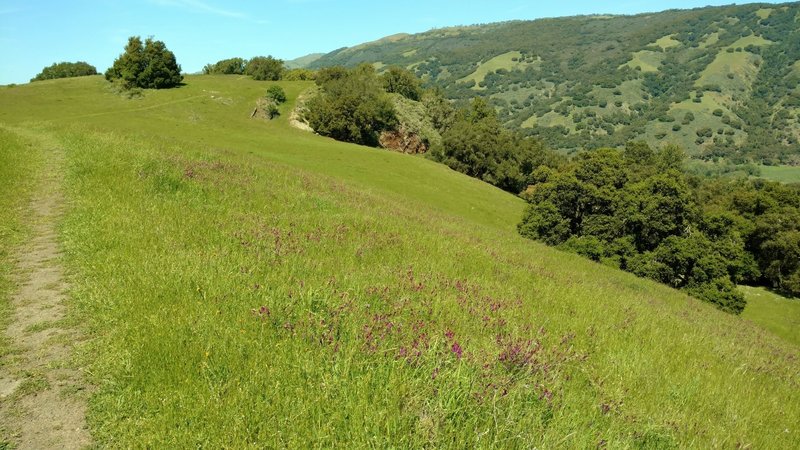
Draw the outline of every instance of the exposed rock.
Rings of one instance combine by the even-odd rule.
[[[382,132],[379,138],[380,145],[384,148],[408,154],[419,154],[427,152],[428,148],[428,143],[417,134],[409,131],[401,126],[398,130],[386,131]]]
[[[277,104],[272,100],[264,98],[259,98],[256,103],[256,106],[251,113],[250,118],[256,118],[268,120],[271,120],[275,118],[279,115],[277,108]]]
[[[307,90],[301,93],[296,100],[295,107],[292,111],[289,117],[289,124],[293,127],[304,131],[315,132],[309,124],[305,118],[305,113],[307,109],[305,105],[306,102],[317,93],[318,89],[315,87]]]

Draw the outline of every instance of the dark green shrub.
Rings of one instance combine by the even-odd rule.
[[[319,134],[343,141],[374,146],[378,144],[379,132],[393,128],[397,123],[395,108],[383,89],[372,65],[362,65],[351,70],[336,68],[321,70],[316,81],[322,88],[320,94],[310,100],[307,104],[308,111],[306,115],[310,126]]]
[[[183,78],[180,67],[177,63],[174,54],[168,50],[162,41],[156,41],[148,37],[143,44],[139,36],[130,37],[124,53],[115,60],[113,66],[106,71],[105,76],[108,81],[121,81],[125,88],[150,88],[157,89],[174,87],[180,84]]]
[[[406,69],[398,66],[392,66],[381,77],[385,91],[389,93],[396,93],[411,100],[419,101],[421,97],[422,93],[419,79],[412,73]]]
[[[273,85],[268,88],[265,97],[273,101],[277,104],[285,103],[286,99],[286,96],[284,91],[279,85]]]
[[[75,77],[84,76],[95,75],[98,73],[95,67],[85,62],[80,61],[75,63],[65,62],[55,63],[50,66],[44,68],[41,73],[37,74],[36,77],[32,78],[30,82],[52,79]]]
[[[251,59],[246,65],[243,73],[250,76],[255,80],[259,80],[276,81],[281,79],[285,69],[282,60],[274,58],[271,56],[259,56]]]
[[[236,57],[227,59],[221,60],[214,64],[207,64],[203,69],[203,74],[243,74],[248,60]]]

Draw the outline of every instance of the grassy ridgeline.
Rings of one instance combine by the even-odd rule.
[[[91,78],[21,87],[1,92],[3,121],[50,120],[49,131],[67,150],[70,209],[63,230],[79,316],[94,339],[86,358],[99,388],[91,404],[90,424],[100,446],[198,447],[356,446],[439,447],[592,447],[604,442],[613,447],[732,446],[791,448],[800,440],[793,418],[800,415],[797,348],[743,321],[664,287],[522,239],[512,231],[523,205],[514,197],[419,158],[341,144],[289,129],[283,119],[267,123],[247,119],[248,109],[268,85],[229,77],[188,78],[186,89],[148,93],[142,100],[122,100]],[[55,111],[58,97],[86,103]],[[292,99],[305,85],[286,83],[284,87]]]

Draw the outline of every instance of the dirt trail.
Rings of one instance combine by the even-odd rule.
[[[63,214],[64,196],[62,189],[64,158],[63,150],[54,145],[46,153],[46,163],[30,206],[28,217],[32,224],[31,239],[14,252],[16,293],[12,297],[13,314],[6,332],[11,341],[12,351],[0,360],[0,435],[0,448],[5,441],[22,449],[72,449],[85,447],[91,443],[85,421],[86,401],[88,393],[81,371],[73,366],[72,353],[81,340],[80,331],[66,323],[67,312],[65,304],[67,286],[61,261],[61,251],[57,237],[57,224]]]

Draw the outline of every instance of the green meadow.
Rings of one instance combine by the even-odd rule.
[[[761,177],[775,181],[786,183],[800,183],[800,167],[796,166],[758,166],[761,173]]]
[[[289,99],[276,121],[249,119],[251,110],[270,84],[235,76],[188,76],[183,87],[130,98],[113,91],[100,76],[0,88],[0,277],[8,278],[7,249],[24,237],[26,182],[38,168],[43,154],[36,142],[57,142],[65,154],[66,215],[59,229],[70,280],[71,320],[81,324],[88,339],[79,356],[93,390],[87,419],[97,448],[714,448],[718,447],[797,448],[800,444],[800,353],[796,342],[764,323],[781,319],[782,311],[761,307],[762,315],[731,316],[675,290],[519,237],[515,228],[525,206],[521,199],[423,158],[337,142],[288,127],[288,117],[296,98],[310,83],[280,82]],[[1,314],[7,314],[6,298],[13,287],[0,283]]]
[[[800,299],[784,297],[761,287],[739,286],[745,295],[748,303],[741,316],[760,325],[777,335],[794,344],[800,345]]]

